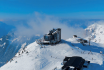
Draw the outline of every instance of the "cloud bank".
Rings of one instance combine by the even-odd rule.
[[[49,32],[49,30],[53,29],[54,28],[61,28],[62,30],[62,38],[65,39],[72,37],[74,34],[82,37],[84,36],[83,32],[84,34],[84,29],[82,28],[78,28],[80,27],[76,28],[69,26],[65,25],[68,23],[64,22],[60,22],[59,19],[59,18],[52,16],[47,15],[38,13],[39,12],[35,12],[35,13],[34,17],[28,19],[26,23],[24,24],[26,25],[22,24],[16,25],[16,29],[18,29],[14,32],[19,36],[29,36],[29,37],[34,35],[39,34],[43,35]]]

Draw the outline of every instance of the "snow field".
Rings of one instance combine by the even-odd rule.
[[[69,57],[74,56],[80,56],[84,58],[86,60],[92,61],[91,62],[91,63],[88,68],[84,68],[83,70],[98,70],[98,66],[99,67],[102,69],[99,70],[103,70],[102,68],[104,68],[103,65],[104,57],[103,55],[99,53],[94,51],[96,49],[91,49],[91,51],[88,49],[91,47],[87,46],[84,46],[78,42],[77,43],[76,39],[70,38],[67,40],[62,40],[62,42],[56,45],[42,45],[46,47],[44,48],[40,48],[42,47],[35,42],[29,45],[24,49],[29,52],[27,54],[26,52],[19,54],[21,55],[17,55],[13,60],[14,61],[9,62],[2,67],[1,66],[0,70],[53,70],[56,66],[57,68],[57,70],[60,70],[63,65],[61,65],[62,62],[66,55],[67,56]],[[21,51],[23,51],[22,49]],[[86,49],[83,49],[84,48]]]

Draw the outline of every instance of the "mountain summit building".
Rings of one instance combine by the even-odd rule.
[[[43,39],[39,40],[38,39],[38,43],[43,44],[55,44],[60,42],[61,40],[61,29],[59,28],[55,29],[53,29],[49,31],[49,33],[44,35]]]

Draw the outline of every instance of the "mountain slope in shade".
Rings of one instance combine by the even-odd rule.
[[[0,21],[0,37],[4,36],[2,35],[6,35],[13,29],[15,29],[15,26],[9,25]]]
[[[5,35],[0,38],[0,68],[2,66],[8,61],[13,58],[18,51],[22,48],[24,48],[29,44],[33,42],[40,37],[38,36],[29,37],[23,36],[15,36],[14,33],[10,33],[6,35]]]

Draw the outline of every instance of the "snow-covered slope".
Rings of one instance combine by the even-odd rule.
[[[8,61],[15,56],[15,55],[20,49],[25,47],[29,44],[33,42],[40,37],[38,36],[29,37],[23,36],[15,36],[14,33],[10,33],[6,35],[1,37],[0,40],[0,67],[6,63]]]
[[[91,38],[93,42],[104,44],[104,25],[102,24],[94,24],[90,25],[88,28],[84,29],[86,30],[86,35],[90,37]]]
[[[84,46],[80,43],[78,42],[76,38],[70,38],[66,40],[61,39],[63,40],[58,44],[54,45],[42,45],[43,49],[42,47],[41,49],[41,45],[37,44],[35,41],[36,38],[28,38],[24,36],[24,37],[19,36],[17,39],[17,37],[8,39],[5,37],[3,38],[0,38],[0,48],[1,48],[0,52],[4,54],[0,54],[0,61],[1,64],[6,64],[0,68],[0,70],[52,70],[57,67],[57,70],[61,70],[62,65],[61,64],[65,56],[70,56],[68,57],[75,56],[80,56],[87,60],[91,61],[91,63],[88,68],[84,68],[83,70],[104,70],[104,53],[100,54],[100,51],[104,52],[104,48],[103,44],[104,40],[103,36],[104,34],[103,29],[104,31],[104,25],[94,24],[92,25],[85,29],[87,37],[85,39],[91,38],[91,45],[90,47],[87,43],[86,46]],[[5,44],[4,38],[5,38],[6,41],[10,40],[8,44],[12,44],[10,48],[10,45],[9,47],[5,46],[7,43],[7,42]],[[15,46],[20,46],[19,51],[15,49],[19,48]],[[5,52],[6,50],[6,56],[4,56]],[[7,63],[6,62],[9,57],[9,59]],[[29,41],[27,40],[31,40],[31,42]],[[19,43],[20,42],[22,43]],[[34,43],[31,43],[32,42]],[[30,43],[32,44],[29,44]],[[14,46],[16,47],[13,47]],[[4,47],[4,50],[3,48]],[[14,52],[16,53],[13,53]],[[4,62],[6,63],[3,63]]]
[[[100,48],[95,45],[89,46],[88,45],[84,46],[80,43],[75,40],[77,39],[71,38],[67,39],[69,40],[62,40],[61,43],[60,43],[56,45],[42,45],[45,48],[41,48],[41,45],[40,45],[39,45],[35,42],[29,45],[23,50],[20,51],[22,51],[21,53],[17,53],[15,57],[10,61],[0,68],[0,70],[51,70],[55,68],[56,66],[57,68],[57,70],[60,70],[62,66],[61,64],[65,56],[80,56],[87,60],[91,61],[91,63],[88,68],[84,68],[83,70],[103,70],[104,66],[103,63],[104,59],[102,58],[104,58],[103,54],[100,54],[98,49],[98,51],[97,52],[95,48],[99,49]],[[91,47],[91,51],[90,49]]]

